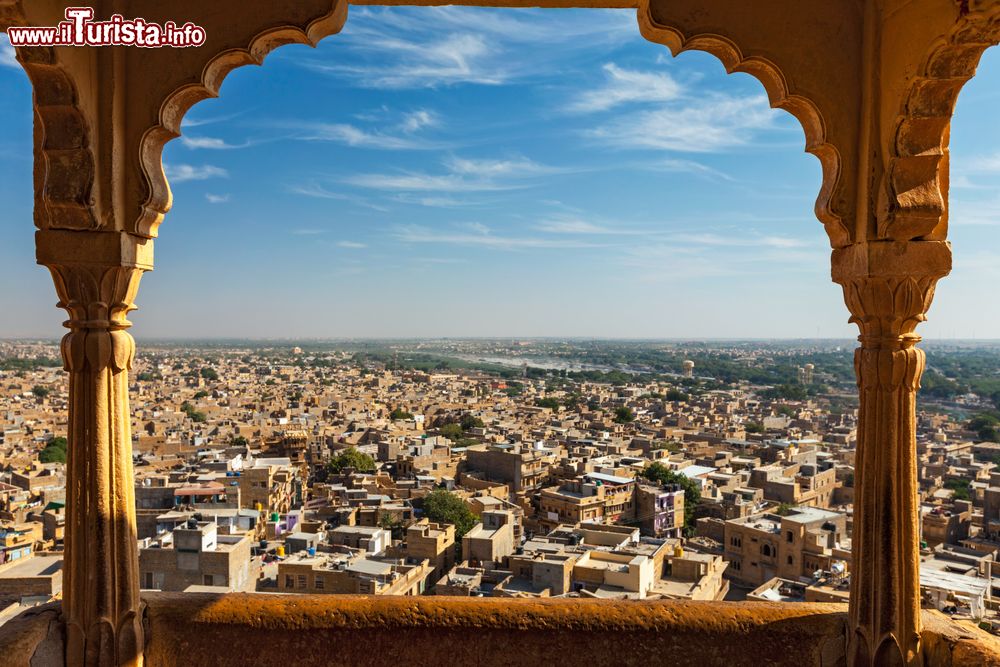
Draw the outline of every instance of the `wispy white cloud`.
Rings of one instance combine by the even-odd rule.
[[[691,174],[709,179],[721,180],[732,182],[737,181],[732,176],[712,167],[692,160],[668,158],[639,165],[643,168],[654,171],[662,171],[666,172]]]
[[[168,164],[163,167],[169,181],[173,183],[180,183],[190,181],[197,181],[208,180],[214,178],[225,178],[229,175],[226,169],[210,165],[203,165],[199,166],[184,164]]]
[[[344,240],[338,242],[336,246],[347,249],[363,249],[368,247],[367,244],[352,241]]]
[[[375,210],[382,212],[389,212],[388,208],[372,202],[362,197],[355,195],[334,191],[327,188],[315,181],[309,181],[309,182],[293,185],[286,188],[289,193],[315,198],[349,202],[358,206]]]
[[[1000,185],[995,179],[1000,175],[1000,152],[990,155],[980,155],[960,160],[953,159],[951,164],[952,172],[950,182],[951,188],[971,190],[987,190],[996,191]]]
[[[613,63],[606,63],[603,68],[606,75],[606,83],[601,87],[584,91],[573,101],[569,104],[569,110],[580,112],[592,112],[608,110],[620,105],[632,103],[666,102],[677,99],[682,93],[682,86],[666,73],[656,73],[625,69]]]
[[[350,80],[358,87],[398,89],[436,87],[464,83],[495,85],[505,83],[511,76],[496,59],[496,48],[490,45],[483,36],[472,34],[450,34],[433,41],[422,42],[375,34],[362,45],[355,46],[360,50],[375,50],[392,62],[381,65],[345,65],[308,61],[303,65],[316,71],[334,74]]]
[[[16,59],[16,53],[14,47],[10,44],[9,40],[5,34],[0,34],[0,67],[7,67],[21,69],[21,65]]]
[[[430,174],[419,172],[405,172],[396,174],[361,174],[345,178],[344,182],[354,186],[377,190],[402,191],[467,192],[498,191],[514,189],[525,186],[516,184],[467,179],[455,174]]]
[[[454,197],[442,196],[430,196],[414,195],[404,192],[393,196],[393,200],[405,204],[416,205],[431,208],[440,208],[445,209],[462,208],[482,205],[483,202],[470,199],[459,199]]]
[[[1000,197],[988,198],[968,197],[953,198],[949,214],[949,224],[959,226],[1000,226]]]
[[[452,156],[445,161],[445,165],[452,173],[486,179],[505,178],[524,178],[537,175],[558,173],[568,171],[565,169],[541,164],[525,158],[518,158],[501,160],[483,159],[465,159]]]
[[[737,97],[722,95],[707,95],[687,105],[670,106],[633,113],[586,132],[591,137],[616,147],[692,152],[716,152],[750,143],[757,131],[775,129],[775,114],[764,95]]]
[[[670,235],[670,239],[676,242],[692,245],[731,247],[760,247],[783,248],[799,248],[813,245],[801,239],[789,237],[770,235],[751,235],[747,236],[731,235],[723,235],[711,233],[680,233]]]
[[[962,172],[983,173],[1000,173],[1000,152],[992,155],[983,155],[974,157],[964,162],[962,168]]]
[[[181,125],[182,129],[186,129],[224,122],[237,118],[248,111],[242,111],[242,112],[227,114],[211,117],[197,118],[189,116],[184,117]]]
[[[530,236],[507,236],[494,234],[489,228],[477,223],[467,223],[459,229],[452,231],[441,231],[418,225],[405,225],[396,227],[393,231],[393,236],[398,240],[409,243],[424,243],[446,245],[479,246],[501,250],[595,248],[603,245],[590,242],[561,238],[556,239]]]
[[[181,139],[183,145],[187,148],[194,150],[200,149],[219,150],[230,150],[246,148],[254,144],[248,141],[241,144],[230,144],[221,138],[209,137],[196,137],[182,136]]]
[[[349,52],[351,65],[332,64],[328,61],[312,60],[300,63],[306,67],[342,78],[359,87],[395,89],[431,88],[462,84],[501,85],[520,79],[559,72],[564,62],[573,62],[575,53],[599,44],[619,44],[633,37],[637,31],[634,11],[620,10],[595,10],[588,16],[564,15],[553,21],[539,20],[537,12],[506,9],[492,10],[479,8],[437,7],[410,11],[396,9],[357,8],[337,44]],[[537,45],[546,45],[544,64],[539,61]],[[598,11],[601,19],[593,20]]]
[[[540,231],[558,234],[609,234],[616,233],[616,230],[610,227],[599,225],[577,218],[561,218],[557,219],[544,220],[535,227]]]
[[[411,133],[416,132],[425,128],[434,126],[439,124],[439,120],[434,112],[424,109],[405,113],[401,124],[401,128],[404,132]]]
[[[349,201],[352,197],[343,193],[332,191],[315,182],[309,182],[304,184],[299,184],[288,187],[288,192],[305,196],[326,199]]]
[[[541,184],[541,177],[566,171],[562,168],[541,164],[522,157],[498,160],[490,159],[469,159],[452,156],[444,161],[445,172],[434,174],[425,172],[403,171],[396,173],[373,173],[353,175],[345,178],[344,183],[370,189],[409,192],[482,192],[512,190]]]
[[[298,138],[303,140],[316,141],[329,141],[353,147],[386,150],[418,150],[438,148],[435,144],[408,136],[396,136],[382,132],[366,130],[353,125],[341,123],[319,123],[308,126]],[[417,121],[412,121],[409,125],[413,126]],[[420,128],[415,126],[410,132]]]
[[[206,193],[205,197],[208,202],[212,204],[219,204],[226,203],[230,201],[230,194],[219,195],[210,193]]]

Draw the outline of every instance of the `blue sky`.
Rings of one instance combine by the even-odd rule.
[[[345,29],[313,49],[293,45],[274,52],[263,67],[238,69],[224,83],[220,98],[200,103],[187,115],[182,138],[169,144],[163,156],[176,200],[156,242],[156,270],[144,278],[133,320],[138,337],[569,336],[624,337],[853,337],[839,288],[829,281],[829,244],[812,211],[820,180],[819,162],[803,152],[803,133],[792,116],[768,108],[761,84],[745,74],[727,75],[714,57],[694,52],[677,58],[639,36],[634,11],[352,7]],[[983,289],[1000,281],[1000,128],[994,111],[1000,98],[1000,52],[985,56],[980,75],[962,94],[952,134],[954,273],[941,282],[924,337],[1000,337],[1000,312],[982,301]],[[0,284],[17,288],[0,290],[0,336],[58,336],[62,319],[47,272],[33,264],[30,89],[4,41],[0,53],[0,174]]]

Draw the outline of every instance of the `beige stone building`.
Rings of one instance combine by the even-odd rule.
[[[348,551],[310,555],[304,552],[292,555],[279,563],[277,575],[278,592],[286,593],[317,594],[415,595],[423,594],[431,576],[432,568],[428,560],[380,558],[369,557],[360,552]]]
[[[234,592],[255,590],[258,569],[251,557],[251,539],[244,535],[219,535],[216,523],[191,520],[186,525],[177,528],[163,538],[152,541],[140,550],[140,569],[143,588],[149,590],[182,591],[192,588],[208,587]]]
[[[481,522],[477,524],[462,537],[462,559],[472,565],[496,563],[513,553],[515,546],[515,517],[512,511],[486,511],[481,516]]]
[[[742,584],[756,587],[775,577],[796,580],[801,576],[810,577],[817,571],[831,570],[835,562],[850,562],[850,551],[841,545],[846,539],[846,517],[841,514],[811,507],[798,507],[783,516],[775,514],[754,515],[749,517],[725,521],[724,532],[725,557],[729,564],[728,575]]]

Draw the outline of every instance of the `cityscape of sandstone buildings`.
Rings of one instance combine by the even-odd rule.
[[[452,632],[410,632],[411,647],[451,661],[472,656],[457,627],[489,628],[482,664],[505,664],[493,657],[512,644],[535,649],[530,665],[567,651],[592,659],[630,665],[669,649],[689,664],[719,664],[719,655],[767,664],[917,665],[996,664],[999,652],[980,631],[956,637],[956,626],[921,610],[922,596],[949,598],[976,552],[988,576],[994,485],[986,455],[952,423],[929,424],[918,415],[917,392],[926,362],[917,331],[953,261],[949,242],[950,126],[956,99],[986,49],[1000,42],[1000,3],[995,0],[794,0],[758,4],[732,0],[544,1],[544,7],[617,7],[635,9],[639,33],[673,52],[704,51],[716,56],[728,72],[745,72],[762,82],[770,104],[794,115],[823,171],[815,211],[829,241],[831,274],[860,333],[855,358],[858,405],[855,424],[826,424],[811,405],[792,406],[788,422],[740,438],[739,411],[769,410],[751,394],[704,397],[685,407],[601,387],[576,421],[507,401],[482,401],[449,388],[472,380],[428,377],[424,403],[404,408],[415,419],[388,420],[377,393],[420,384],[390,374],[362,400],[356,417],[376,441],[400,437],[406,448],[369,476],[338,473],[321,485],[301,475],[325,437],[286,416],[304,408],[273,406],[286,417],[270,417],[265,396],[203,396],[171,372],[177,391],[194,390],[185,410],[172,390],[149,402],[132,371],[137,346],[128,331],[143,273],[154,269],[154,242],[173,202],[161,155],[195,102],[218,95],[226,74],[290,43],[314,44],[341,31],[350,2],[245,0],[234,13],[210,3],[160,3],[93,0],[97,16],[124,12],[164,24],[178,9],[207,36],[197,49],[18,47],[17,59],[32,81],[36,260],[51,271],[68,329],[61,351],[69,392],[21,392],[17,407],[58,428],[64,413],[70,450],[64,506],[65,580],[63,604],[16,618],[23,632],[0,637],[0,648],[27,665],[48,650],[51,665],[182,664],[169,637],[221,664],[244,664],[287,636],[289,627],[264,619],[268,596],[201,593],[221,618],[181,607],[183,593],[140,594],[153,542],[138,547],[138,500],[159,483],[184,482],[182,506],[237,505],[226,529],[203,507],[170,533],[177,570],[207,569],[211,554],[241,553],[236,533],[258,513],[268,546],[281,540],[267,566],[313,565],[338,545],[364,552],[365,562],[330,565],[366,580],[417,582],[426,566],[432,590],[454,565],[440,550],[452,538],[448,526],[419,519],[419,501],[430,502],[436,472],[461,495],[498,498],[496,513],[482,509],[463,558],[472,576],[511,572],[496,584],[529,592],[558,590],[560,567],[578,596],[644,587],[643,559],[670,558],[669,577],[681,576],[688,553],[717,553],[748,583],[801,566],[829,564],[828,588],[851,576],[848,612],[761,603],[578,604],[589,610],[580,616],[561,600],[494,603],[407,603],[407,607],[445,612],[409,614],[388,595],[334,605],[306,595],[297,621],[343,640],[342,628],[377,616],[432,630],[450,613]],[[616,547],[588,530],[607,523],[563,521],[561,507],[618,514],[618,526],[643,521],[641,483],[628,474],[655,455],[699,487],[695,537],[651,555],[641,529]],[[329,546],[330,522],[320,516],[341,492],[367,500],[354,508],[355,527],[384,502],[415,513],[374,520],[394,541],[375,562],[384,533]],[[427,410],[440,403],[483,414],[459,448],[436,440],[410,448],[427,430]],[[0,29],[53,25],[64,17],[65,2],[0,0]],[[131,422],[150,427],[179,460],[194,456],[193,479],[151,478],[166,453],[129,447]],[[484,532],[506,534],[506,526],[527,539],[494,570],[476,566]],[[59,468],[32,468],[29,451],[5,495],[17,497],[23,484],[58,487]],[[226,432],[242,426],[219,402],[245,400],[251,435],[224,448]],[[942,492],[961,468],[974,477],[971,509]],[[302,664],[327,664],[329,654],[303,640],[282,645]],[[851,445],[827,442],[834,428],[854,429],[854,487],[850,486]],[[758,502],[768,503],[793,478],[792,498],[754,520]],[[57,491],[32,517],[50,512],[49,539],[59,534]],[[366,642],[341,641],[340,656],[371,658]],[[158,414],[179,431],[198,431],[198,441],[156,431]],[[37,529],[38,521],[4,535],[24,558],[23,532]],[[641,442],[662,433],[668,453],[642,452]],[[383,650],[395,649],[393,632],[365,636]],[[786,596],[795,582],[752,591],[754,595]],[[929,561],[964,555],[928,579]],[[240,578],[206,570],[199,586]],[[750,516],[726,518],[727,507],[753,505]],[[960,543],[930,546],[935,529]],[[615,422],[618,401],[638,418]],[[833,466],[835,481],[829,495],[819,485]],[[525,3],[469,0],[468,5],[520,6]],[[244,508],[252,488],[268,503]],[[54,563],[32,580],[53,582]],[[556,508],[539,517],[542,493]],[[538,492],[518,487],[526,480],[543,484]],[[327,413],[345,427],[349,412]],[[670,446],[671,428],[681,437],[680,449]],[[960,534],[969,512],[969,538]]]
[[[143,590],[338,594],[845,602],[849,595],[857,410],[832,414],[822,400],[765,399],[753,385],[686,395],[670,382],[616,385],[581,381],[552,383],[537,377],[512,381],[481,372],[400,370],[378,364],[366,368],[344,352],[307,353],[291,347],[264,355],[251,351],[160,350],[138,361],[130,385],[140,581]],[[66,436],[66,385],[61,366],[0,372],[0,621],[61,595],[66,473],[63,462],[43,462],[54,440]],[[945,415],[921,413],[917,431],[921,509],[921,595],[925,605],[999,627],[991,577],[1000,544],[1000,444],[981,441]],[[429,518],[424,501],[432,494],[447,494],[470,514],[468,525]],[[4,344],[4,354],[42,360],[59,356],[52,344]],[[370,456],[372,467],[330,466],[347,453]],[[801,368],[798,381],[812,383],[822,368]],[[669,482],[648,473],[654,464],[671,473]],[[685,503],[685,489],[697,489],[698,503]],[[954,480],[969,480],[968,493],[960,493]]]

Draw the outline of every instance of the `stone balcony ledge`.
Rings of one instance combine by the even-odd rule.
[[[640,665],[757,665],[832,666],[845,664],[846,606],[833,604],[725,603],[678,601],[615,601],[555,599],[478,599],[435,597],[377,597],[317,595],[145,593],[146,666],[157,667],[203,664],[220,666],[290,664],[301,666],[340,664],[356,666],[450,664],[492,666],[552,665],[575,659],[591,664]],[[0,651],[6,665],[32,667],[62,664],[62,629],[58,605],[48,605],[27,611],[0,628]],[[951,667],[1000,665],[1000,641],[974,627],[955,623],[937,613],[925,612],[924,642],[928,665]]]

